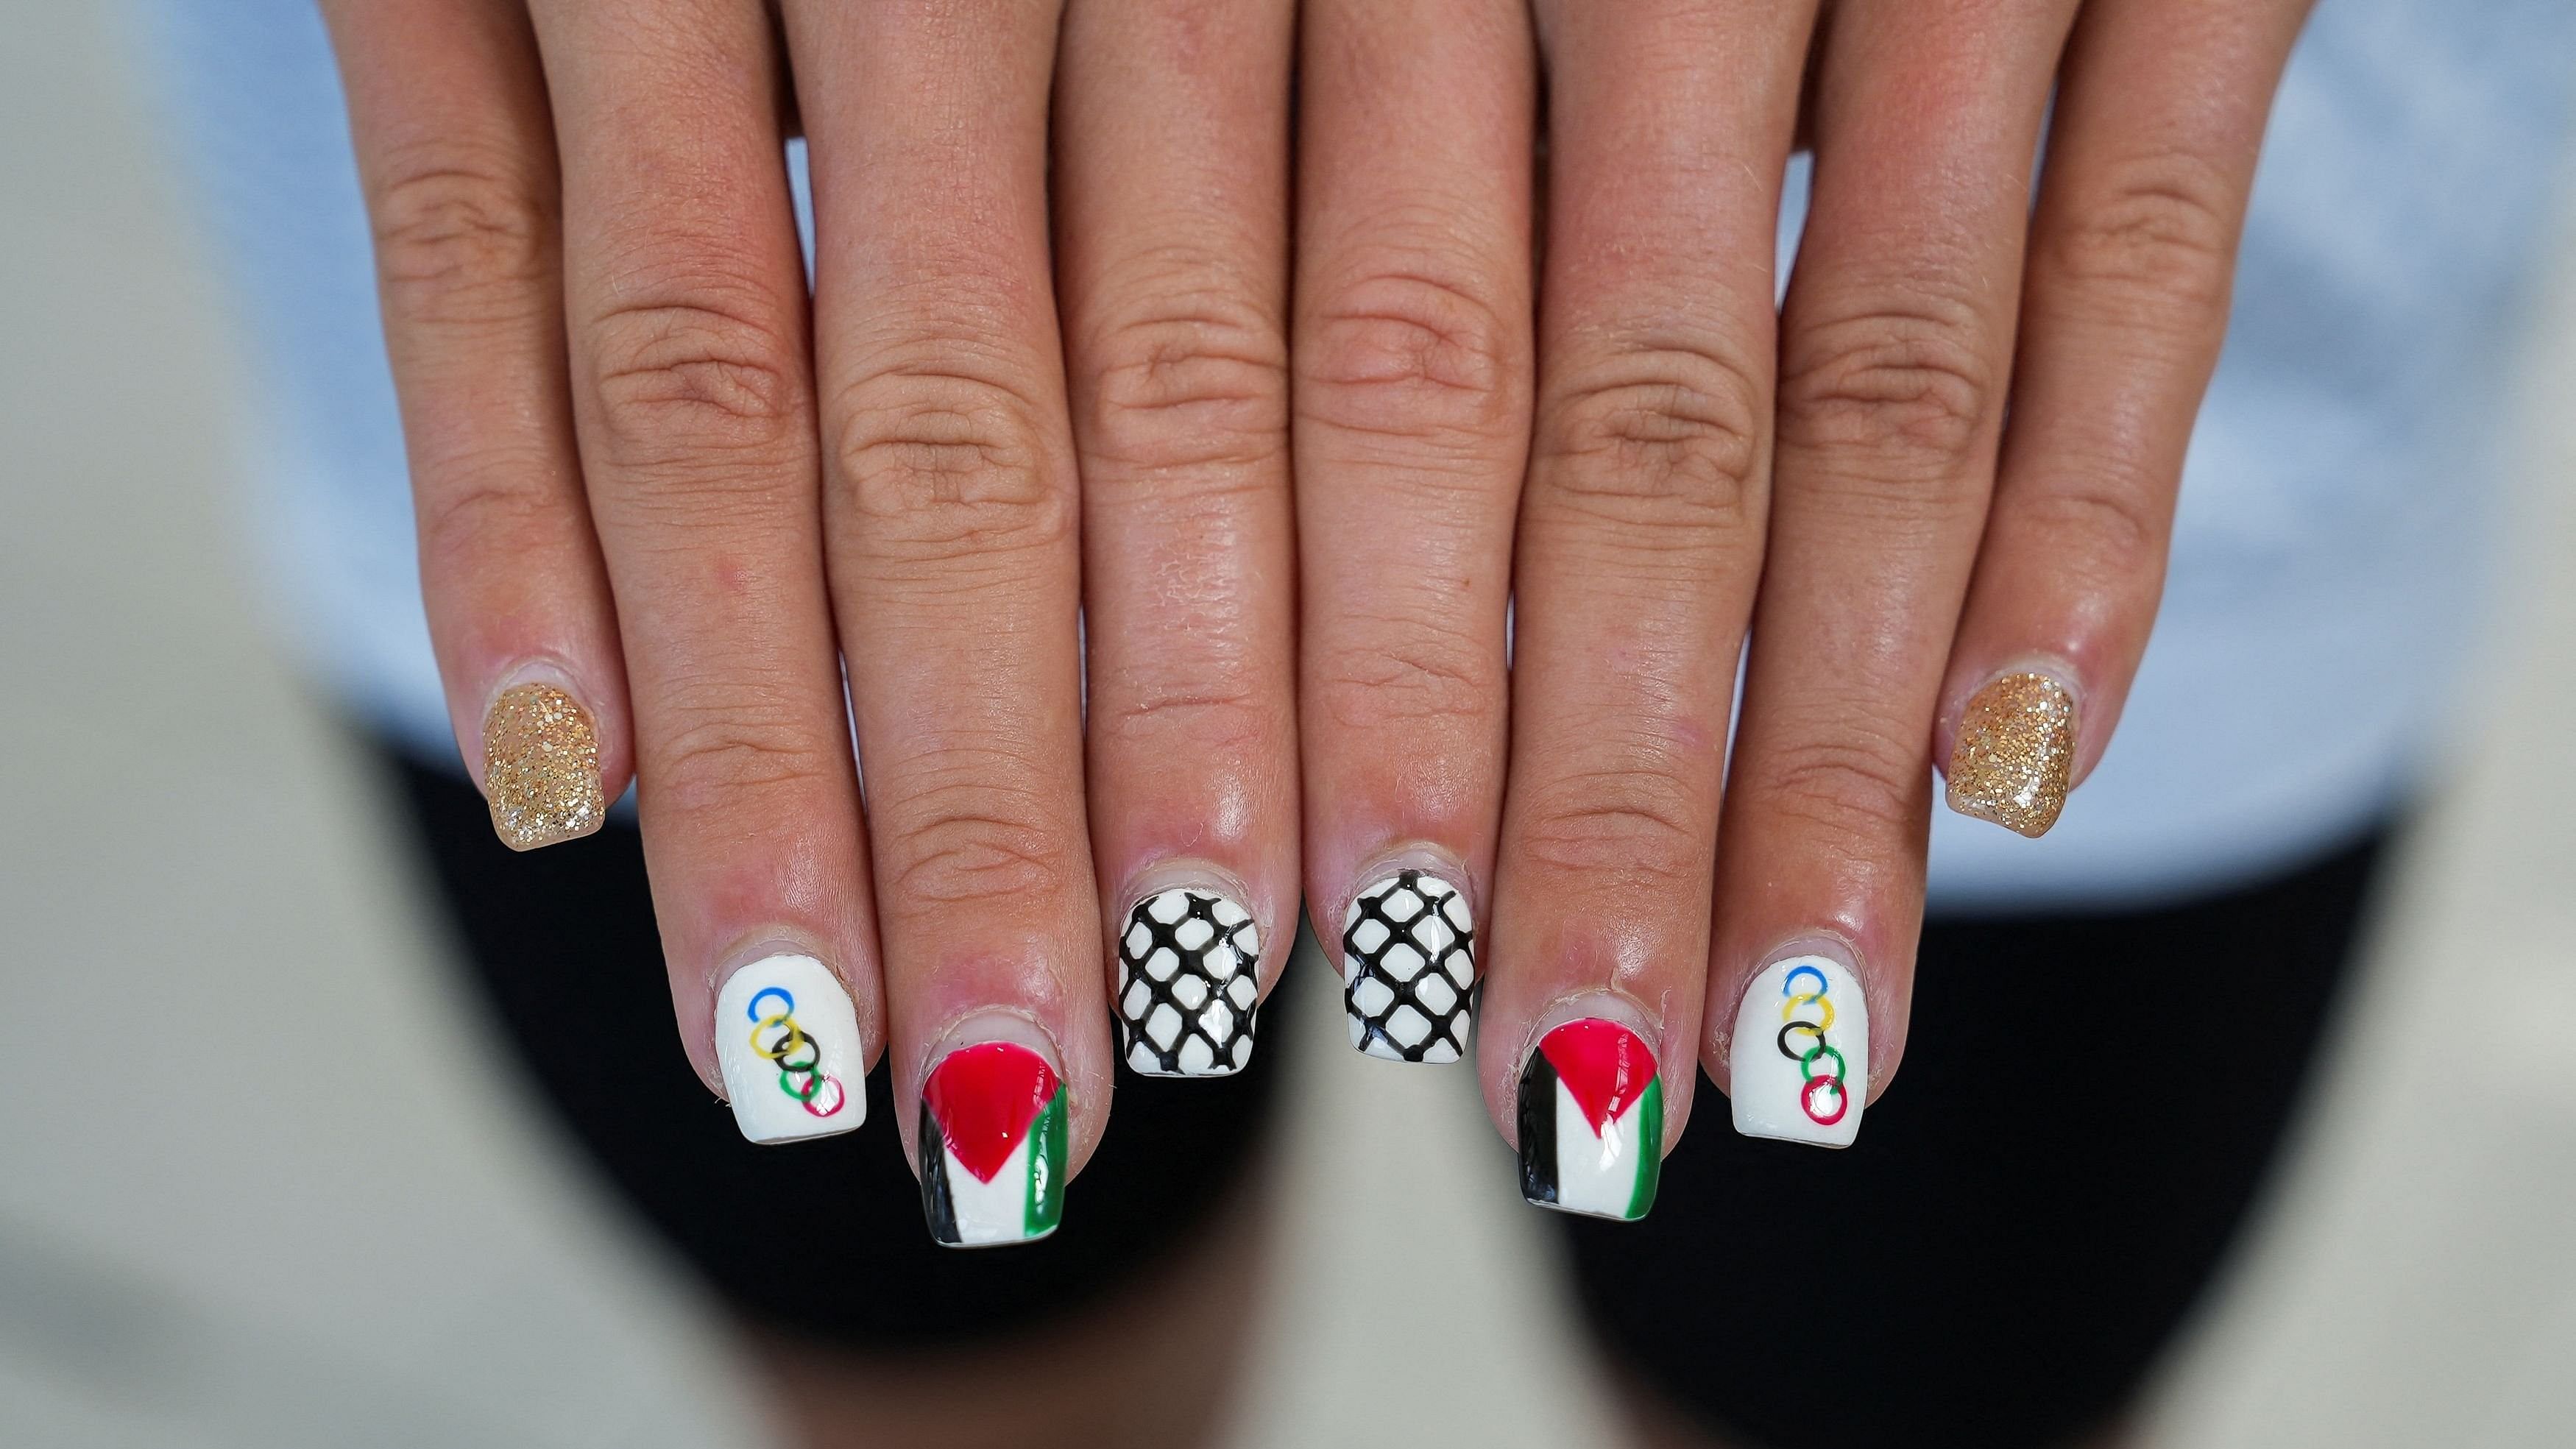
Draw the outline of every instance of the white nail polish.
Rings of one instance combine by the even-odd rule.
[[[850,1131],[861,1125],[865,1113],[863,1052],[852,1003],[840,981],[817,958],[798,954],[779,954],[756,961],[735,971],[722,988],[716,1006],[716,1037],[722,1076],[740,1131],[753,1143],[780,1143]]]
[[[1868,1090],[1869,1011],[1859,982],[1848,967],[1824,955],[1802,955],[1773,963],[1755,977],[1742,999],[1730,1052],[1730,1094],[1735,1130],[1745,1135],[1842,1148],[1856,1139]]]
[[[1405,869],[1376,880],[1357,893],[1348,908],[1342,942],[1345,997],[1351,1045],[1369,1055],[1397,1061],[1442,1063],[1460,1060],[1464,1052],[1476,975],[1473,917],[1465,897],[1453,883],[1420,869]]]
[[[1129,911],[1119,943],[1119,994],[1115,1003],[1130,1068],[1146,1076],[1227,1076],[1247,1066],[1254,1044],[1260,952],[1259,931],[1245,907],[1215,891],[1177,887],[1148,895]]]

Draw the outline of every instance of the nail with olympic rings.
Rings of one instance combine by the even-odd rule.
[[[1858,979],[1850,965],[1812,942],[1797,953],[1775,961],[1756,974],[1743,996],[1729,1053],[1729,1091],[1735,1129],[1744,1135],[1834,1147],[1849,1146],[1857,1136],[1868,1088],[1869,1011]]]
[[[725,982],[716,1006],[718,1056],[726,1091],[742,1134],[754,1143],[773,1144],[847,1132],[860,1126],[865,1116],[863,1052],[852,1003],[844,986],[822,962],[807,954],[775,954],[741,967]]]

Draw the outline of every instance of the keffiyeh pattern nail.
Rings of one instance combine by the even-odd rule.
[[[1462,894],[1448,881],[1418,870],[1404,870],[1364,888],[1350,904],[1342,940],[1346,1004],[1352,1046],[1372,1056],[1409,1062],[1440,1063],[1461,1059],[1476,978],[1472,914]]]
[[[1131,908],[1119,944],[1120,978],[1117,1006],[1129,1067],[1142,1074],[1165,1076],[1231,1075],[1246,1065],[1252,1055],[1258,992],[1259,932],[1245,907],[1212,891],[1174,887],[1149,896]]]

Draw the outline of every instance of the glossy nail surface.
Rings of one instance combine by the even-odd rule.
[[[1663,1101],[1654,1055],[1643,1040],[1625,1026],[1595,1017],[1563,1023],[1543,1036],[1524,1066],[1518,1090],[1517,1121],[1523,1192],[1530,1203],[1564,1211],[1621,1220],[1641,1219],[1652,1205],[1660,1170]]]
[[[2046,833],[2059,817],[2069,788],[2074,754],[2075,699],[2063,684],[2045,673],[2005,673],[1988,682],[1972,697],[1960,721],[1947,774],[1947,800],[1953,811],[1994,822],[2034,839]]]
[[[1172,888],[1147,896],[1129,911],[1118,947],[1119,979],[1116,1009],[1128,1065],[1138,1073],[1161,1076],[1220,1076],[1238,1071],[1249,1062],[1253,1049],[1258,992],[1259,932],[1248,911],[1235,901],[1208,889]]]
[[[595,730],[588,714],[570,694],[549,684],[525,683],[504,690],[491,704],[484,723],[485,791],[494,828],[505,845],[523,851],[591,834],[602,825],[605,810]]]
[[[918,1137],[925,1214],[934,1239],[947,1246],[972,1247],[1031,1241],[1054,1232],[1062,1213],[1068,1139],[1066,1094],[1056,1072],[1034,1051],[1012,1043],[990,1042],[951,1051],[932,1071],[923,1089]]]
[[[1844,964],[1821,955],[1804,955],[1773,963],[1756,976],[1742,997],[1730,1052],[1730,1098],[1735,1129],[1744,1135],[1838,1147],[1851,1145],[1859,1131],[1868,1089],[1869,1017],[1859,981]]]
[[[737,1125],[747,1139],[759,1143],[780,1143],[850,1131],[864,1122],[864,1052],[850,998],[841,982],[820,960],[802,954],[779,954],[738,968],[722,987],[716,1007],[718,1060]]]
[[[1351,1045],[1367,1054],[1391,1060],[1431,1063],[1455,1062],[1464,1055],[1476,976],[1473,916],[1463,894],[1446,879],[1421,870],[1405,869],[1373,882],[1356,895],[1348,908],[1342,942],[1345,999]]]

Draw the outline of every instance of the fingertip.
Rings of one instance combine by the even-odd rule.
[[[2072,670],[2045,660],[2025,659],[1987,676],[1959,708],[1947,756],[1945,800],[1954,812],[1991,822],[2032,839],[2045,835],[2058,820],[2073,784],[2081,713]]]
[[[1734,1023],[1729,1035],[1728,1092],[1734,1129],[1746,1136],[1840,1148],[1856,1139],[1870,1094],[1872,1033],[1869,994],[1856,950],[1838,937],[1810,936],[1783,945],[1756,969],[1723,1016]]]

